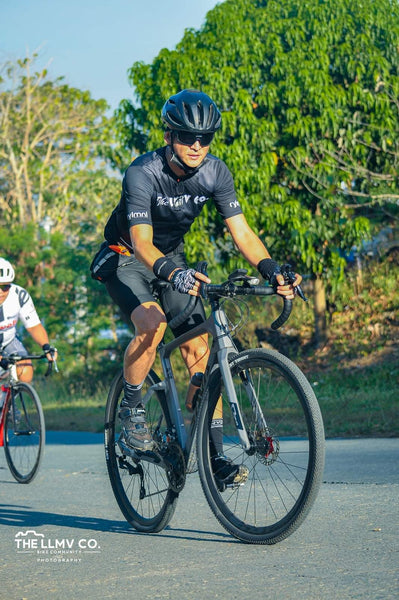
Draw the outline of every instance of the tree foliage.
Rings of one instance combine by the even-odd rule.
[[[34,71],[37,55],[3,65],[0,92],[0,206],[4,222],[13,225],[24,226],[30,223],[40,224],[46,216],[55,231],[76,235],[84,216],[88,231],[96,234],[103,219],[104,200],[112,197],[111,207],[117,198],[119,182],[113,180],[104,159],[113,139],[113,120],[106,117],[107,103],[103,100],[93,100],[89,92],[70,87],[60,78],[53,81],[48,78],[46,69]]]
[[[52,341],[58,345],[64,374],[77,368],[94,369],[98,348],[109,346],[109,340],[99,339],[98,333],[103,329],[116,330],[119,318],[104,287],[90,279],[89,265],[102,238],[106,216],[119,199],[120,181],[111,168],[109,161],[116,138],[113,119],[106,116],[107,106],[105,100],[93,100],[89,93],[66,85],[61,78],[49,80],[46,70],[34,71],[37,55],[3,65],[0,89],[0,254],[12,262],[16,271],[16,282],[29,290]],[[33,349],[29,336],[21,330],[25,343]]]
[[[279,260],[292,259],[301,270],[322,278],[336,280],[344,265],[338,249],[347,249],[368,235],[369,223],[365,215],[374,216],[379,208],[392,218],[397,217],[398,181],[398,91],[399,4],[390,0],[366,0],[358,4],[345,0],[227,0],[210,11],[202,30],[188,30],[174,51],[163,49],[151,64],[134,63],[130,71],[130,79],[136,91],[136,101],[122,103],[119,113],[126,145],[141,151],[162,144],[160,113],[165,98],[180,89],[188,87],[200,88],[212,96],[223,111],[222,133],[216,136],[211,150],[225,160],[233,173],[239,197],[249,222],[265,238],[272,253]],[[229,262],[231,250],[221,224],[204,212],[202,220],[194,230],[194,254],[203,253],[206,236],[216,237],[224,260]]]

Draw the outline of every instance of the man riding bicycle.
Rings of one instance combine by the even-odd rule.
[[[13,283],[15,276],[14,268],[8,260],[0,257],[0,357],[16,353],[22,356],[28,355],[27,351],[16,335],[16,327],[19,319],[35,342],[41,346],[49,361],[57,360],[57,351],[50,346],[47,332],[41,322],[29,293],[23,288]],[[33,375],[33,369],[31,360],[24,360],[17,364],[17,376],[20,381],[28,383],[32,381]],[[0,378],[5,372],[1,367],[0,369]]]
[[[141,388],[154,361],[158,344],[162,339],[168,322],[186,306],[185,294],[199,296],[201,282],[211,283],[207,276],[187,266],[184,251],[185,236],[207,202],[212,199],[241,254],[254,267],[276,288],[277,293],[289,299],[295,297],[295,288],[303,280],[298,274],[293,284],[286,285],[277,263],[273,261],[263,243],[249,226],[238,203],[231,174],[224,162],[209,153],[209,148],[215,133],[221,127],[221,115],[214,101],[203,92],[188,89],[171,96],[164,105],[161,117],[167,129],[164,134],[165,146],[136,158],[128,168],[124,175],[120,202],[111,214],[104,231],[105,241],[91,264],[92,276],[103,281],[111,297],[134,326],[135,336],[126,349],[124,359],[124,396],[120,412],[124,442],[130,447],[144,451],[153,449],[153,443],[146,425],[144,408],[141,402]],[[224,483],[239,482],[241,475],[240,466],[232,464],[222,453],[222,413],[213,415],[212,431],[213,453],[218,472],[222,469]],[[209,351],[207,336],[200,336],[182,345],[180,351],[191,377],[204,371]],[[173,331],[175,337],[192,328],[206,318],[202,304],[198,302],[195,310],[186,322]],[[162,289],[158,304],[152,293],[151,282],[156,278],[172,283]],[[192,382],[187,396],[192,396],[195,386]]]

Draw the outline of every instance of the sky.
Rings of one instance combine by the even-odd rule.
[[[136,60],[151,63],[162,48],[174,49],[182,38],[186,28],[200,29],[205,21],[207,12],[219,3],[215,0],[197,0],[193,3],[186,0],[174,0],[170,2],[163,0],[0,0],[0,65],[8,60],[15,60],[39,50],[39,67],[49,66],[49,73],[52,78],[63,76],[67,84],[90,92],[95,99],[105,98],[113,110],[117,107],[121,99],[132,97],[133,91],[127,80],[127,71]]]

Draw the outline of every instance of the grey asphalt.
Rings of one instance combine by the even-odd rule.
[[[0,454],[0,598],[9,600],[146,599],[221,599],[344,600],[397,600],[399,596],[399,512],[398,508],[399,472],[399,439],[328,440],[324,481],[316,503],[304,524],[289,538],[274,546],[243,545],[224,531],[213,516],[205,500],[196,474],[190,476],[180,496],[175,514],[168,528],[159,534],[142,535],[129,528],[115,502],[107,477],[101,434],[49,433],[44,460],[37,478],[29,485],[16,484],[8,471],[4,454]],[[34,539],[40,539],[43,550],[32,549]],[[23,552],[23,536],[30,539]]]

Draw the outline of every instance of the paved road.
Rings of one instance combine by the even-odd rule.
[[[272,546],[255,546],[242,544],[227,534],[216,521],[206,503],[196,475],[189,476],[169,528],[159,534],[143,535],[129,529],[114,501],[106,475],[101,436],[49,434],[45,457],[41,470],[34,482],[26,486],[15,483],[7,470],[4,454],[0,454],[0,597],[9,600],[59,600],[138,599],[225,600],[278,598],[282,600],[399,600],[399,545],[398,541],[399,439],[332,440],[327,442],[327,460],[323,486],[311,514],[299,530],[282,543]],[[33,529],[48,549],[42,554],[21,552],[21,534]]]

